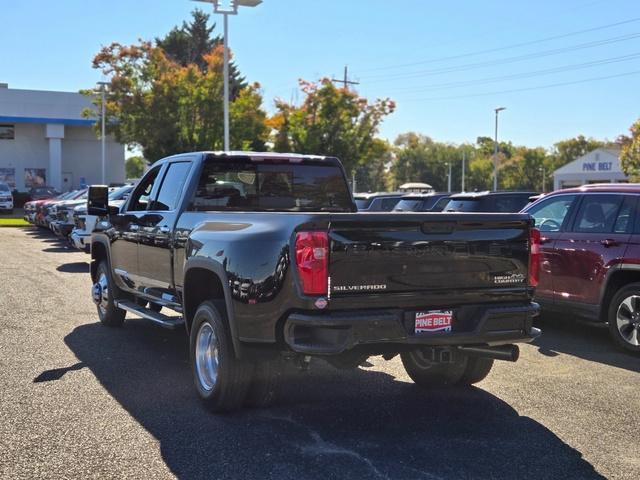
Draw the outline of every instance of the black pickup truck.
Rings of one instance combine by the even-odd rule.
[[[185,327],[190,340],[190,356],[197,393],[214,412],[267,403],[271,397],[283,361],[294,361],[303,366],[315,355],[341,368],[356,367],[373,354],[389,359],[399,354],[409,376],[420,386],[468,385],[484,379],[496,359],[516,361],[518,355],[517,342],[528,342],[541,333],[531,323],[539,308],[532,300],[538,273],[539,236],[527,214],[358,213],[341,164],[336,158],[288,154],[237,152],[202,152],[174,156],[155,163],[120,209],[108,205],[107,187],[91,186],[88,204],[89,214],[103,216],[91,238],[93,296],[102,324],[121,327],[128,311],[168,328]]]

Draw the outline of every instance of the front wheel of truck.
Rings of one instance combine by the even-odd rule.
[[[242,407],[249,387],[253,368],[251,363],[238,359],[234,352],[230,335],[222,312],[218,310],[212,302],[206,301],[199,306],[194,316],[190,336],[190,353],[195,385],[199,395],[207,407],[214,412],[223,412],[235,410]]]
[[[125,319],[126,312],[115,305],[114,300],[114,294],[117,290],[110,273],[109,265],[107,260],[102,260],[99,264],[96,271],[96,281],[92,288],[92,295],[93,299],[96,304],[100,322],[104,325],[111,327],[121,327]]]
[[[427,358],[421,350],[417,349],[412,351],[401,353],[401,360],[406,372],[416,385],[427,388],[448,387],[458,384],[463,377],[466,371],[467,361],[467,357],[460,355],[456,357],[450,362],[435,362]]]

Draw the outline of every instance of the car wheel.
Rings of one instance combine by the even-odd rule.
[[[455,385],[463,377],[467,363],[467,357],[459,354],[454,357],[452,362],[434,362],[426,357],[421,349],[401,353],[401,360],[406,372],[413,381],[418,385],[422,387],[446,387]]]
[[[467,364],[462,377],[458,380],[458,384],[463,385],[471,385],[479,382],[485,379],[492,369],[494,363],[493,359],[469,356],[467,360]]]
[[[162,310],[162,305],[152,302],[150,302],[148,308],[154,312],[158,313],[159,312]]]
[[[621,288],[614,296],[609,306],[608,319],[610,334],[616,344],[628,351],[635,352],[640,352],[640,283],[634,283]]]
[[[190,336],[190,351],[193,374],[196,388],[199,395],[207,407],[214,412],[223,412],[235,410],[242,407],[248,390],[253,369],[253,364],[239,359],[235,355],[231,339],[223,315],[212,302],[206,301],[199,306],[194,316]]]
[[[92,297],[97,306],[99,318],[102,324],[111,327],[118,327],[122,326],[126,315],[125,311],[115,306],[114,299],[114,293],[118,291],[113,282],[107,260],[102,260],[98,266],[96,273],[96,281],[92,288]]]
[[[283,361],[279,360],[269,360],[259,361],[255,366],[245,402],[246,406],[261,408],[271,405],[277,397],[277,393],[282,377],[285,366]]]

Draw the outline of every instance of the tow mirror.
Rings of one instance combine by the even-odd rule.
[[[108,199],[108,187],[101,185],[93,185],[89,187],[87,210],[88,215],[99,216],[105,216],[109,214]]]

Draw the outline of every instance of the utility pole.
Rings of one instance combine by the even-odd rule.
[[[494,175],[493,190],[496,191],[498,190],[498,130],[498,116],[499,112],[505,110],[507,107],[499,107],[494,110],[495,112],[495,133],[494,156]]]
[[[452,162],[448,162],[448,192],[451,193],[452,174]]]
[[[342,83],[344,89],[348,90],[350,84],[351,85],[357,85],[360,83],[358,82],[349,80],[348,75],[348,66],[344,66],[344,75],[343,79],[338,79],[332,78],[331,81],[335,83]]]
[[[108,84],[108,82],[102,82],[102,81],[97,83],[100,85],[101,93],[101,172],[102,174],[101,179],[101,183],[106,186],[106,117],[106,87]]]
[[[230,151],[230,132],[229,109],[229,99],[230,95],[229,90],[230,90],[229,83],[229,50],[228,13],[224,12],[223,15],[224,36],[223,45],[224,50],[223,53],[223,86],[224,104],[223,102],[224,132],[223,139],[224,149],[226,152]]]
[[[541,171],[542,175],[542,193],[545,193],[546,191],[546,180],[545,169],[543,165],[539,170]]]
[[[465,171],[466,155],[466,151],[463,150],[462,165],[462,173],[461,188],[461,192],[464,192],[465,190]]]

